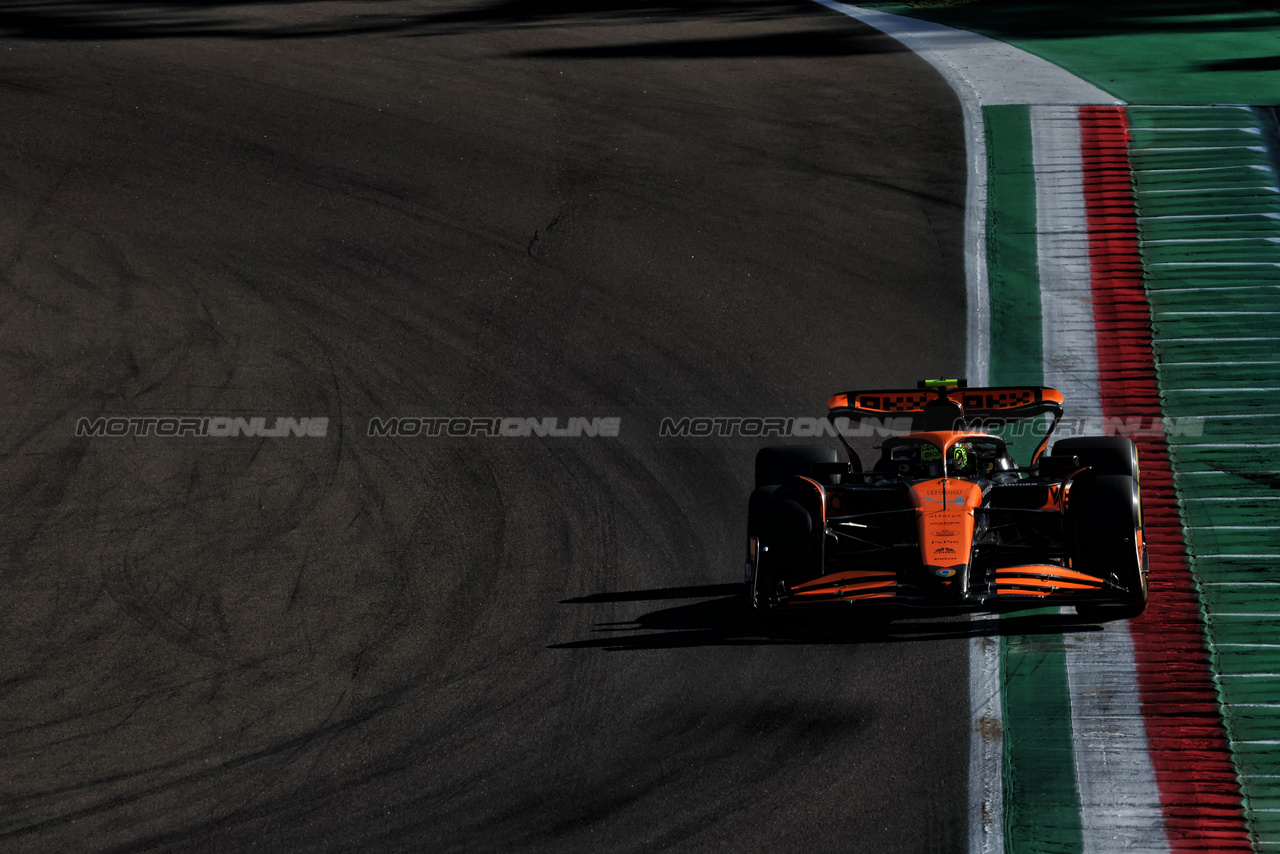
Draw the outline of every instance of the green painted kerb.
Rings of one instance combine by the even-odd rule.
[[[1125,101],[1142,104],[1275,104],[1280,92],[1280,14],[1258,2],[1248,4],[1226,0],[1111,0],[1107,2],[1027,2],[1023,0],[922,0],[914,5],[863,0],[861,4],[892,13],[919,17],[1000,40],[1052,62]]]
[[[1043,635],[1009,635],[1002,639],[1001,659],[1004,725],[1004,789],[1005,849],[1008,854],[1076,854],[1083,851],[1080,805],[1075,774],[1071,709],[1062,629],[1055,624],[1059,608],[1047,608],[1021,612],[1004,620],[1007,626],[1013,621],[1042,620]]]
[[[1008,854],[1046,853],[1074,854],[1083,850],[1079,801],[1075,776],[1069,692],[1063,634],[1054,624],[1057,608],[1025,612],[1002,619],[1001,663],[1004,745],[1003,765],[1005,849]],[[988,209],[987,236],[991,315],[990,383],[997,385],[1043,384],[1041,324],[1036,238],[1035,193],[1029,110],[1027,106],[989,106],[982,110],[987,134],[988,172]],[[1010,442],[1016,459],[1026,462],[1033,447]],[[1035,625],[1042,633],[1030,635],[1013,634],[1019,625]]]
[[[1039,384],[1042,380],[1042,344],[1036,230],[1035,186],[1029,110],[1026,105],[984,106],[983,113],[987,134],[988,200],[988,260],[991,302],[991,338],[990,373],[994,384]]]

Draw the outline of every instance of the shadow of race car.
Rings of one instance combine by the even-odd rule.
[[[1135,617],[1144,611],[1148,597],[1148,558],[1144,541],[1137,451],[1131,439],[1115,436],[1062,438],[1044,453],[1062,414],[1063,394],[1045,387],[968,388],[964,380],[922,381],[917,389],[856,392],[835,395],[829,402],[827,419],[910,418],[910,432],[884,440],[876,463],[867,470],[840,430],[831,430],[844,446],[844,460],[837,449],[819,446],[776,446],[760,449],[755,460],[755,488],[749,500],[745,578],[751,615],[764,622],[782,614],[838,607],[883,615],[906,609],[998,612],[1055,605],[1071,605],[1085,618],[1104,620]],[[1015,463],[1003,438],[987,430],[1048,415],[1052,420],[1026,466]]]

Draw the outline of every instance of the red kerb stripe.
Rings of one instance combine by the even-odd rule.
[[[1136,435],[1140,453],[1147,543],[1151,554],[1151,601],[1144,616],[1130,621],[1143,711],[1170,842],[1175,851],[1251,851],[1235,770],[1230,757],[1218,697],[1212,678],[1198,602],[1187,563],[1165,438]],[[1150,315],[1142,278],[1128,152],[1128,126],[1123,107],[1081,107],[1080,114],[1102,409],[1107,418],[1161,415],[1151,342]]]

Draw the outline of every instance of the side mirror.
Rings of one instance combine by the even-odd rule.
[[[1055,456],[1042,453],[1038,461],[1038,473],[1043,477],[1062,478],[1070,475],[1082,468],[1079,458],[1073,455],[1061,455]]]
[[[847,462],[836,462],[832,463],[813,463],[812,470],[815,475],[849,475],[855,471],[853,466]],[[861,471],[860,465],[856,471]]]

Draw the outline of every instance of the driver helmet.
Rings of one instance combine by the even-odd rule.
[[[977,475],[978,459],[976,451],[969,442],[957,442],[948,449],[948,473],[955,476],[970,477]]]

